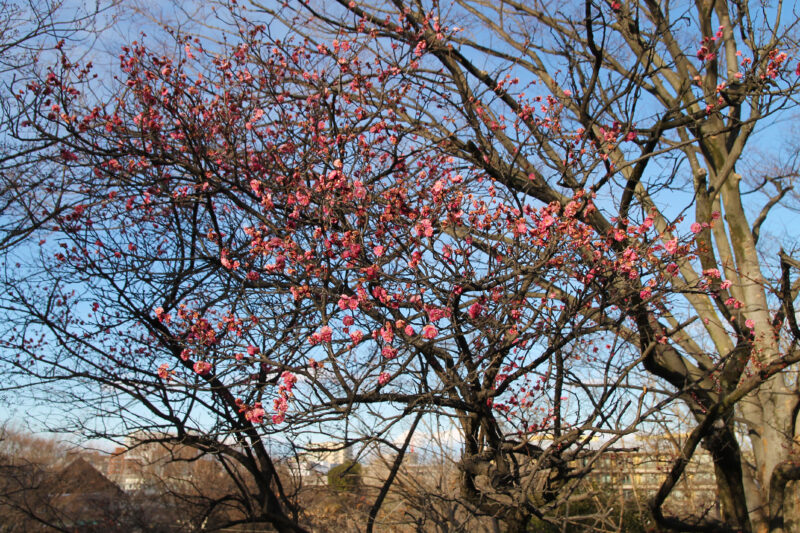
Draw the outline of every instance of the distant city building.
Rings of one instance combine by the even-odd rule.
[[[117,447],[108,459],[106,476],[127,493],[153,489],[179,489],[192,483],[197,469],[212,461],[204,458],[195,460],[199,452],[192,447],[167,441],[158,441],[159,438],[170,438],[167,434],[148,434],[141,431],[128,436],[125,441],[126,447]]]
[[[584,456],[569,465],[574,470],[590,468],[584,479],[587,488],[608,497],[623,501],[645,503],[657,492],[674,463],[686,434],[623,437],[605,450],[600,449],[609,442],[598,438],[590,442],[583,448]],[[680,479],[665,502],[664,508],[677,515],[719,515],[716,481],[713,460],[705,449],[698,447]],[[399,480],[413,480],[413,485],[427,490],[440,491],[457,490],[459,473],[457,457],[423,460],[414,452],[405,457],[399,471]],[[375,453],[365,468],[363,483],[379,487],[388,476],[396,457],[394,453]],[[550,471],[531,472],[531,487],[540,490],[549,478]],[[544,449],[553,444],[552,437],[538,438],[535,444]],[[521,456],[518,461],[521,469],[534,468]],[[488,484],[487,479],[478,482]]]
[[[286,465],[295,482],[305,485],[327,485],[327,472],[333,467],[353,461],[354,457],[352,447],[343,447],[342,443],[330,441],[309,445],[304,452],[298,453],[296,457],[288,460]]]
[[[621,439],[612,451],[606,451],[594,460],[588,480],[598,488],[605,487],[614,491],[623,499],[647,500],[657,492],[673,465],[680,451],[678,444],[686,435],[673,435],[671,439],[662,435],[640,436]],[[681,514],[701,514],[709,512],[719,515],[716,480],[713,461],[710,455],[705,449],[698,447],[687,465],[681,478],[671,492],[665,503],[665,507]],[[580,466],[585,465],[589,458],[585,458]]]
[[[334,466],[348,462],[353,460],[353,447],[342,447],[342,443],[332,442],[321,442],[309,446],[301,456],[312,462]]]

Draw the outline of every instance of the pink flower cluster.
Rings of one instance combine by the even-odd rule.
[[[198,361],[194,363],[193,368],[196,373],[203,376],[207,375],[211,372],[212,366],[210,362],[204,361]]]
[[[278,391],[279,397],[274,400],[273,405],[276,413],[272,415],[272,422],[277,425],[283,422],[285,418],[285,414],[288,410],[288,400],[292,395],[292,390],[297,381],[297,377],[290,372],[284,371],[281,375],[282,382],[279,387]]]
[[[259,424],[263,422],[264,417],[266,413],[262,406],[261,402],[257,402],[252,406],[248,406],[240,399],[236,399],[235,402],[239,409],[239,412],[244,414],[245,419],[255,424]]]
[[[312,345],[323,343],[330,343],[332,338],[332,329],[327,325],[320,328],[319,332],[316,332],[309,337],[308,342]]]

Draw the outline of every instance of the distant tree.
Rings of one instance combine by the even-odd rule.
[[[38,438],[4,425],[0,431],[0,522],[7,531],[16,532],[41,530],[47,523],[46,483],[49,479],[49,471],[63,456],[63,450],[55,440]],[[42,519],[31,518],[31,513],[41,513]]]
[[[341,492],[355,492],[362,484],[361,474],[362,470],[361,465],[357,462],[348,461],[342,464],[332,467],[327,474],[328,485],[335,490]]]
[[[77,528],[88,533],[96,531],[121,531],[132,528],[136,522],[123,492],[81,457],[68,454],[68,447],[63,443],[51,438],[42,438],[17,430],[3,428],[0,434],[0,522],[4,531],[13,532],[58,531],[71,532]]]
[[[199,456],[194,448],[179,447],[174,453],[157,454],[152,464],[140,464],[124,473],[129,477],[141,476],[142,483],[140,489],[125,492],[108,477],[101,454],[89,452],[50,438],[41,438],[22,431],[4,428],[0,438],[0,532],[52,531],[83,532],[103,531],[126,532],[196,531],[202,528],[218,528],[242,519],[244,515],[230,499],[237,489],[232,485],[229,474],[220,468],[218,463]]]

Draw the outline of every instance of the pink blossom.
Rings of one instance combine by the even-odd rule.
[[[432,324],[428,324],[422,328],[422,336],[427,339],[431,339],[435,338],[438,334],[438,330]]]
[[[66,161],[70,161],[70,162],[78,160],[78,156],[69,150],[63,149],[60,152],[61,157]]]
[[[694,222],[691,226],[690,230],[691,228],[692,233],[696,234],[702,231],[702,226],[699,222]]]
[[[259,353],[260,352],[259,348],[253,345],[248,345],[247,347],[247,351],[248,355],[253,356]]]
[[[423,219],[416,225],[417,235],[420,236],[431,237],[433,234],[433,228],[430,219]]]
[[[742,303],[738,300],[732,297],[728,298],[725,302],[726,305],[735,307],[734,308],[734,309],[738,309],[742,307]]]
[[[226,268],[230,270],[235,270],[239,268],[240,264],[239,260],[232,261],[229,259],[227,250],[223,249],[221,253],[220,261],[222,265]]]
[[[753,320],[751,319],[747,319],[745,322],[745,326],[750,329],[753,329],[755,325]]]
[[[297,377],[292,373],[288,371],[284,371],[281,375],[281,379],[283,380],[283,388],[290,392],[294,385],[297,381]]]
[[[206,375],[210,373],[212,366],[211,364],[205,361],[198,361],[192,366],[195,372],[200,375]]]
[[[671,254],[675,254],[678,246],[677,239],[673,239],[669,241],[667,241],[664,245],[664,247],[667,252]]]
[[[318,344],[322,342],[330,342],[332,337],[332,329],[328,326],[324,326],[318,331],[311,335],[308,339],[309,344],[314,345]]]
[[[258,424],[262,423],[265,415],[265,410],[261,407],[261,403],[257,402],[253,407],[245,411],[245,418],[249,421],[253,423]]]
[[[391,343],[394,337],[394,333],[391,325],[387,323],[384,327],[380,329],[380,334],[384,342]]]
[[[168,363],[164,363],[159,366],[158,371],[158,375],[160,379],[164,379],[165,380],[169,378],[169,365]]]
[[[430,305],[426,305],[425,309],[431,322],[435,322],[442,319],[450,316],[450,310],[446,308],[441,308],[434,306]]]
[[[640,298],[645,299],[647,299],[651,297],[652,293],[651,289],[648,287],[646,287],[640,291]]]
[[[555,223],[555,218],[549,214],[546,214],[542,219],[539,224],[539,227],[540,231],[544,231]]]
[[[365,198],[367,191],[362,182],[356,180],[353,184],[353,194],[355,198],[360,200]]]
[[[404,329],[404,333],[408,336],[412,336],[416,333],[415,332],[414,328],[410,325],[406,325]]]
[[[388,359],[392,359],[397,356],[397,354],[398,350],[391,346],[384,346],[381,353],[384,357]]]
[[[372,291],[373,296],[377,299],[382,303],[387,303],[389,296],[387,292],[384,288],[380,286],[375,286]]]
[[[348,327],[353,325],[354,323],[354,317],[350,315],[348,315],[343,318],[343,322],[344,326]]]
[[[357,309],[359,304],[359,300],[357,296],[350,297],[345,295],[341,295],[339,299],[337,304],[341,310],[346,310],[348,309],[353,310]]]
[[[381,372],[378,378],[378,382],[381,386],[387,384],[390,379],[390,374],[386,372]]]
[[[469,317],[474,320],[475,319],[480,315],[483,310],[483,306],[480,303],[476,302],[469,307],[468,312]]]
[[[720,288],[724,290],[730,288],[732,284],[733,283],[729,280],[725,280],[720,284]]]
[[[328,326],[326,325],[321,328],[319,332],[321,341],[324,342],[330,342],[332,337],[332,329]]]
[[[281,413],[285,413],[288,409],[288,402],[285,395],[281,395],[281,396],[273,400],[273,406],[275,410]]]

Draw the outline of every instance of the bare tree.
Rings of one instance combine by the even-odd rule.
[[[85,531],[118,530],[132,525],[121,490],[104,477],[84,460],[68,453],[68,446],[52,438],[44,438],[3,426],[0,436],[0,476],[0,510],[4,531],[71,531],[80,523]]]

